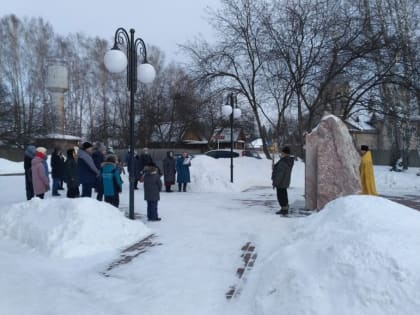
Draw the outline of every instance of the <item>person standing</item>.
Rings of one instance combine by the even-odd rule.
[[[79,173],[77,161],[77,151],[73,148],[67,150],[67,160],[65,161],[64,172],[64,178],[67,185],[67,198],[76,198],[80,196],[79,187],[80,183],[79,178]]]
[[[162,184],[159,173],[158,169],[154,163],[144,168],[144,198],[147,202],[147,217],[149,221],[159,221],[162,219],[158,215],[158,202],[160,199],[160,192],[162,188]]]
[[[140,173],[140,162],[139,157],[136,151],[134,151],[134,164],[135,165],[131,166],[131,154],[130,150],[129,150],[126,155],[125,160],[127,166],[127,170],[130,178],[132,177],[134,181],[134,189],[137,190],[138,188],[138,182],[140,178],[141,174]]]
[[[92,144],[88,142],[84,142],[81,149],[78,152],[78,162],[79,176],[80,182],[82,186],[82,197],[92,197],[92,189],[96,186],[97,182],[97,178],[100,174],[99,170],[97,169],[91,156],[92,154],[93,148]]]
[[[51,170],[53,182],[52,191],[52,195],[55,196],[59,196],[61,195],[57,192],[61,186],[62,181],[64,176],[64,165],[65,161],[60,148],[56,147],[53,152],[51,156]]]
[[[276,188],[277,198],[281,208],[276,214],[287,215],[289,210],[289,204],[287,188],[290,186],[291,178],[291,174],[294,163],[294,158],[290,154],[291,152],[289,146],[284,146],[280,154],[280,160],[274,165],[272,173],[272,184],[273,188]]]
[[[105,159],[104,150],[105,152],[105,147],[102,143],[98,142],[97,142],[92,152],[92,158],[97,169],[100,170]],[[95,189],[97,193],[97,200],[102,202],[103,198],[103,185],[102,181],[101,176],[98,176],[97,179],[96,186],[95,184]]]
[[[190,181],[190,171],[189,169],[191,165],[191,157],[188,156],[187,152],[183,152],[181,157],[177,158],[176,165],[177,179],[178,187],[178,191],[181,192],[181,187],[183,192],[186,192],[187,187],[187,183],[191,182]]]
[[[105,202],[109,203],[118,208],[119,206],[119,194],[122,190],[122,181],[118,169],[116,165],[117,160],[114,155],[109,155],[106,159],[102,166],[101,170],[101,174],[103,186],[102,190],[105,198]]]
[[[152,158],[147,147],[145,147],[139,157],[139,165],[140,175],[143,175],[143,171],[146,166],[153,165],[154,163]]]
[[[371,151],[367,145],[361,145],[361,160],[359,168],[362,193],[368,195],[377,195],[373,166]]]
[[[36,152],[36,147],[33,145],[28,145],[24,153],[24,160],[25,180],[25,187],[27,200],[31,200],[34,196],[33,185],[32,181],[31,164],[32,160],[35,156]]]
[[[166,156],[163,161],[163,170],[165,187],[165,191],[168,192],[172,192],[171,187],[175,182],[176,168],[176,161],[174,157],[173,151],[168,151]]]
[[[31,163],[32,181],[33,185],[34,195],[42,199],[43,199],[45,194],[49,189],[49,179],[45,164],[46,164],[46,156],[47,150],[43,147],[37,147],[35,156],[32,160]]]

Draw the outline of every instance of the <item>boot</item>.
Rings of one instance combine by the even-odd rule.
[[[182,192],[181,191],[182,184],[180,182],[178,185],[178,192]]]
[[[285,215],[285,216],[288,215],[289,206],[287,204],[286,206],[282,206],[280,210],[276,212],[276,214]]]

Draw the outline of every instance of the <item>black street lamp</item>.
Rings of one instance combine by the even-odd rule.
[[[234,144],[233,133],[233,122],[234,118],[239,118],[241,115],[241,111],[237,106],[237,95],[233,93],[230,93],[228,97],[228,104],[222,106],[222,112],[225,117],[229,117],[230,121],[230,144],[231,148],[230,179],[231,183],[233,183],[233,148]]]
[[[134,169],[134,96],[137,89],[137,79],[144,83],[150,83],[154,80],[156,73],[152,65],[147,63],[147,53],[144,41],[140,38],[134,38],[135,29],[130,29],[130,36],[125,29],[120,27],[115,31],[114,45],[112,49],[105,54],[104,59],[104,63],[108,71],[115,73],[119,73],[126,69],[127,69],[127,86],[130,93],[129,128],[129,147],[130,151],[129,156],[130,161],[129,178],[129,218],[134,220],[134,185],[135,184]],[[139,49],[139,53],[142,55],[144,63],[137,67],[137,49]],[[126,45],[126,55],[120,50],[119,46],[123,46]]]

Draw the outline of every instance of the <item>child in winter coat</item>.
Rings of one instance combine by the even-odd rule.
[[[159,221],[162,219],[158,215],[158,202],[160,199],[160,192],[162,187],[162,183],[160,177],[159,170],[153,162],[152,164],[144,167],[144,198],[147,202],[147,216],[149,221]]]
[[[118,208],[119,204],[119,194],[122,190],[122,182],[119,170],[116,166],[116,157],[113,155],[108,155],[104,163],[102,164],[101,173],[103,186],[103,190],[105,198],[105,202],[107,202],[113,205]]]

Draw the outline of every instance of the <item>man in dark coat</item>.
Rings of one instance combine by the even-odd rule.
[[[162,183],[160,179],[159,171],[155,164],[151,164],[144,168],[144,198],[147,202],[147,216],[149,221],[160,221],[161,219],[158,215],[158,202],[160,199],[160,191],[162,187]]]
[[[171,187],[175,182],[176,166],[176,162],[174,158],[173,151],[169,151],[168,150],[167,155],[163,161],[163,166],[164,180],[166,191],[167,192],[172,192]]]
[[[58,194],[58,189],[60,188],[64,175],[64,165],[65,161],[60,148],[56,147],[53,152],[51,156],[51,171],[53,182],[52,191],[52,195],[55,196],[60,196],[59,192]]]
[[[127,170],[130,178],[133,177],[134,179],[134,189],[138,190],[138,182],[141,176],[140,161],[139,157],[135,151],[134,154],[134,164],[132,168],[131,163],[131,154],[129,150],[126,155],[125,160],[127,166]],[[130,173],[132,172],[133,174]]]
[[[139,163],[140,173],[143,174],[143,171],[145,167],[150,165],[154,165],[153,159],[149,153],[148,148],[144,148],[143,151],[139,157]]]
[[[33,145],[28,145],[25,151],[24,156],[24,160],[25,180],[25,185],[27,201],[33,198],[34,196],[33,185],[32,181],[31,164],[32,160],[35,156],[36,152],[36,147]]]
[[[67,184],[67,198],[76,198],[80,196],[79,187],[80,182],[79,179],[79,173],[77,161],[77,152],[73,148],[67,150],[67,159],[65,162],[65,166],[64,179]]]
[[[274,166],[272,174],[272,182],[273,188],[276,188],[277,192],[277,198],[281,208],[276,214],[286,215],[288,214],[289,206],[287,189],[290,185],[291,178],[291,174],[294,163],[294,158],[290,156],[290,148],[286,146],[282,150],[280,154],[281,158]]]
[[[82,186],[82,197],[92,197],[92,188],[96,187],[97,181],[97,177],[99,176],[100,172],[96,167],[93,160],[91,156],[92,155],[93,147],[91,143],[85,142],[82,147],[78,152],[78,162],[79,174],[80,182]]]

